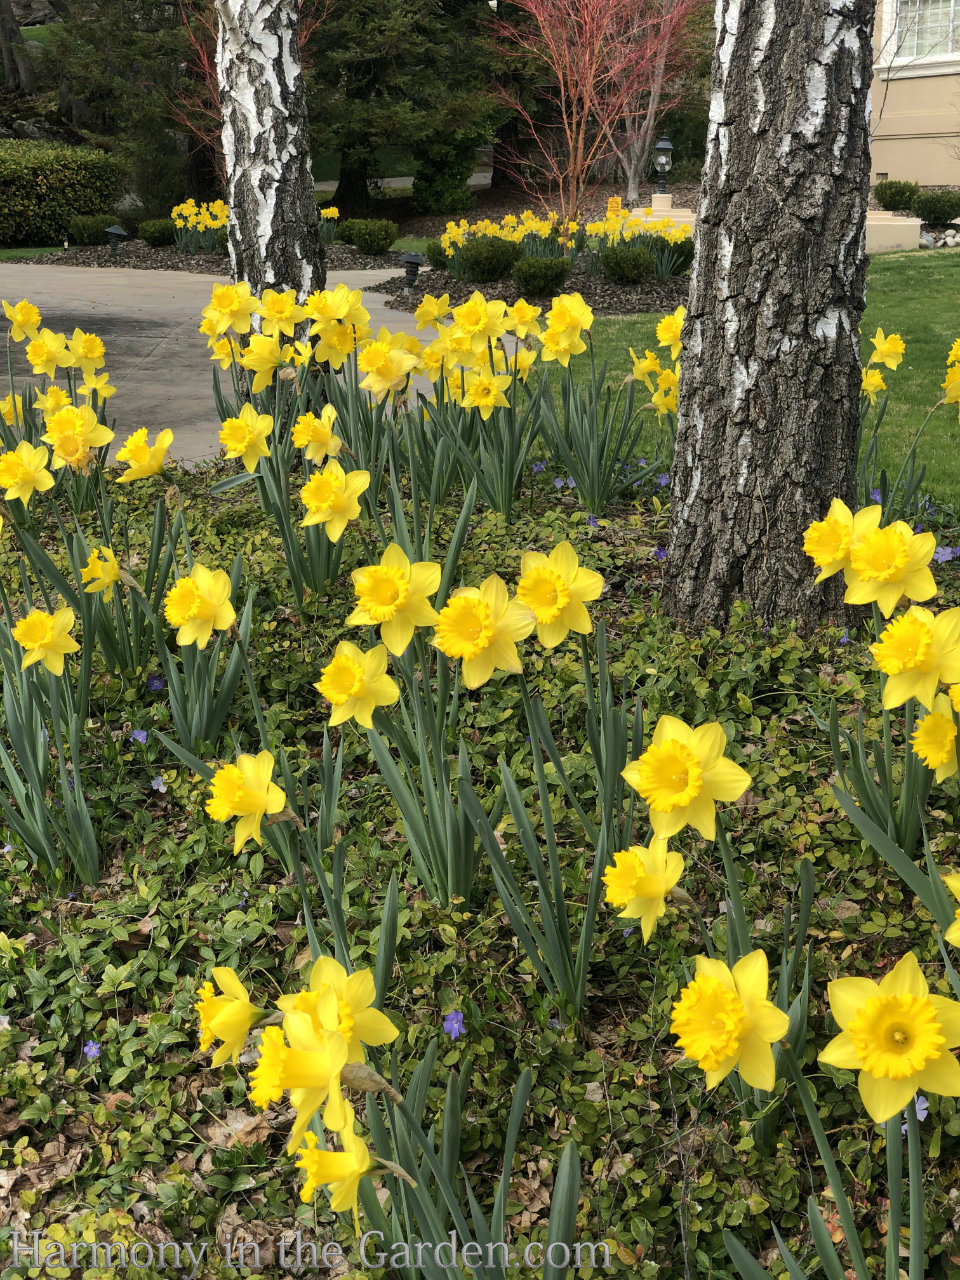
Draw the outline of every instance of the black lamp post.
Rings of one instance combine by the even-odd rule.
[[[672,167],[672,154],[673,148],[669,138],[663,133],[654,147],[654,166],[658,176],[658,182],[657,195],[667,195],[666,176]]]
[[[420,255],[412,252],[407,252],[402,255],[405,273],[405,294],[409,295],[415,287],[420,267],[426,265],[426,259]]]
[[[116,258],[119,245],[123,239],[127,238],[127,233],[124,228],[118,225],[105,229],[110,247],[110,254],[112,258]]]

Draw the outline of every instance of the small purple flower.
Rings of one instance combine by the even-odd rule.
[[[455,1009],[445,1016],[443,1023],[443,1029],[453,1041],[465,1031],[463,1013]]]
[[[573,477],[568,477],[566,482],[568,488],[573,489],[576,487],[576,483]]]
[[[657,476],[657,485],[662,488],[668,486],[670,482],[670,477],[669,473],[662,473]]]
[[[550,1018],[547,1024],[551,1029],[560,1030],[565,1029],[568,1024],[557,1018]]]
[[[882,497],[880,491],[875,488],[870,491],[870,499],[875,503],[882,503]]]
[[[555,477],[554,481],[554,485],[557,490],[561,489],[563,486],[563,479],[560,477]]]
[[[147,731],[143,729],[134,729],[130,735],[130,741],[145,745],[147,738]]]
[[[147,677],[146,685],[147,689],[152,692],[158,692],[164,689],[165,685],[165,681],[161,676],[155,675],[151,675]]]
[[[7,853],[12,852],[12,845],[6,843],[0,849],[0,853]]]
[[[167,788],[162,774],[157,776],[151,781],[151,785],[154,790],[162,794],[167,792]]]
[[[592,515],[587,517],[587,523],[590,527],[597,528],[598,526],[598,518]]]
[[[75,782],[73,778],[68,778],[67,782],[69,791],[73,792],[75,788]]]
[[[647,467],[647,460],[642,457],[638,459],[638,466],[643,467]]]
[[[917,524],[914,528],[913,532],[916,534],[922,533],[924,530],[924,524]]]
[[[913,1100],[904,1111],[904,1116],[908,1115],[909,1105],[913,1105],[915,1109],[917,1119],[920,1123],[929,1115],[928,1101],[924,1095],[917,1094]],[[906,1134],[908,1126],[904,1122],[901,1127],[902,1134]]]
[[[954,558],[955,553],[955,549],[943,546],[941,547],[938,546],[933,553],[933,558],[936,563],[941,564]]]
[[[840,639],[839,644],[843,646],[847,645],[850,641],[849,628],[847,628]]]
[[[635,928],[631,927],[623,929],[623,937],[629,937],[635,932]]]
[[[538,475],[542,473],[545,469],[545,464],[542,462],[535,462],[532,467],[533,474]]]
[[[667,550],[661,547],[659,547],[654,550],[653,554],[655,559],[661,562],[667,558]]]
[[[86,1058],[91,1062],[99,1058],[100,1054],[100,1044],[90,1039],[83,1046],[82,1051]]]

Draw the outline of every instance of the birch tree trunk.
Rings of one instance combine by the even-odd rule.
[[[324,254],[320,240],[312,174],[306,103],[298,40],[298,0],[216,0],[219,27],[217,63],[223,124],[222,133],[227,175],[227,198],[230,208],[229,243],[234,278],[246,281],[258,296],[265,288],[294,289],[301,298],[325,284]]]
[[[858,329],[865,302],[865,222],[869,181],[869,109],[875,0],[717,0],[710,121],[681,378],[677,447],[672,479],[666,603],[675,617],[691,624],[721,623],[739,594],[766,620],[798,618],[811,623],[840,610],[843,585],[837,578],[818,588],[801,542],[808,523],[823,517],[832,498],[853,499],[861,374]]]
[[[36,78],[32,62],[11,4],[9,0],[0,0],[0,51],[2,55],[3,81],[5,89],[10,92],[32,93],[36,86]]]

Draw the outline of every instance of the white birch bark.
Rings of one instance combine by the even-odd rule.
[[[807,524],[823,517],[833,496],[853,501],[861,374],[858,330],[865,303],[865,223],[869,183],[869,96],[873,57],[874,0],[717,0],[710,120],[683,357],[676,455],[672,475],[668,607],[685,622],[721,623],[738,595],[767,620],[797,618],[810,622],[841,612],[842,581],[818,585],[801,545]]]
[[[325,284],[325,272],[313,186],[306,104],[298,41],[299,6],[297,0],[216,0],[219,28],[217,62],[223,123],[222,133],[227,175],[227,200],[230,206],[229,247],[235,279],[246,281],[258,296],[265,288],[294,289],[301,298]]]

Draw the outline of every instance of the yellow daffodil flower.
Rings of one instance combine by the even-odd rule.
[[[819,1054],[819,1062],[836,1068],[860,1072],[858,1083],[860,1095],[868,1114],[878,1125],[898,1115],[918,1091],[953,1097],[960,1097],[960,1064],[950,1051],[960,1045],[960,1006],[954,1001],[931,993],[914,953],[908,953],[877,983],[862,977],[839,978],[827,986],[831,1010],[842,1031]]]
[[[368,471],[355,471],[345,473],[336,459],[330,459],[322,472],[316,473],[300,491],[300,499],[308,511],[300,526],[324,524],[327,535],[333,543],[338,541],[350,520],[357,519],[360,513],[359,497],[369,486],[370,476]]]
[[[849,549],[854,527],[854,517],[848,506],[839,499],[833,499],[825,520],[811,523],[804,535],[804,550],[820,571],[815,581],[820,583],[848,566]]]
[[[887,389],[882,376],[879,370],[870,368],[862,368],[861,396],[868,396],[871,406],[875,405],[878,393]]]
[[[111,398],[116,392],[117,388],[109,382],[109,373],[105,371],[101,375],[85,374],[83,383],[77,390],[78,395],[87,398],[96,395],[99,400],[105,401]]]
[[[149,446],[147,428],[142,428],[130,435],[116,454],[116,460],[127,464],[127,470],[117,478],[118,483],[128,483],[159,474],[163,469],[167,453],[173,442],[173,432],[169,429],[164,429],[158,434],[156,442],[153,446]]]
[[[332,430],[337,417],[337,410],[330,404],[325,404],[322,409],[319,417],[310,411],[297,417],[292,434],[293,443],[296,448],[305,450],[307,460],[313,462],[322,462],[325,458],[336,456],[342,450],[343,442]]]
[[[579,293],[557,295],[552,301],[552,305],[546,316],[546,322],[549,328],[576,337],[591,329],[594,317],[591,309]]]
[[[13,639],[24,649],[21,671],[39,661],[55,676],[62,676],[65,654],[79,651],[80,646],[69,633],[75,623],[75,615],[70,608],[62,608],[51,614],[39,609],[33,609],[14,626],[12,633]]]
[[[960,946],[960,907],[957,907],[955,915],[955,919],[944,934],[945,941],[955,946]],[[954,873],[943,877],[944,886],[960,901],[960,874]]]
[[[214,967],[211,973],[222,994],[216,994],[212,984],[206,981],[201,988],[194,1009],[200,1020],[200,1051],[206,1052],[217,1038],[224,1042],[212,1057],[211,1066],[218,1067],[230,1059],[236,1066],[251,1028],[263,1015],[264,1011],[253,1005],[244,986],[233,969],[228,967]]]
[[[103,593],[106,600],[112,599],[114,586],[120,581],[120,568],[113,550],[104,546],[91,551],[86,565],[81,570],[81,577],[86,593]]]
[[[54,414],[61,409],[71,405],[72,401],[69,393],[55,384],[51,384],[47,387],[45,392],[37,393],[34,403],[34,407],[46,415]]]
[[[666,900],[683,875],[684,863],[681,854],[666,849],[666,842],[654,839],[649,847],[633,846],[614,854],[614,864],[604,872],[607,900],[611,906],[625,908],[619,913],[621,918],[638,919],[641,924],[643,943],[648,943],[666,910]]]
[[[680,305],[673,314],[662,318],[657,325],[656,334],[660,347],[669,347],[671,359],[676,361],[682,349],[681,335],[686,313],[686,308]]]
[[[26,441],[20,441],[15,450],[0,454],[0,486],[4,491],[4,496],[7,501],[18,499],[26,506],[34,492],[45,492],[52,488],[55,482],[51,473],[46,469],[49,458],[48,450],[43,447],[34,447]]]
[[[21,395],[10,393],[0,401],[0,416],[7,426],[19,427],[23,420],[23,404]]]
[[[372,728],[372,716],[376,707],[390,705],[399,699],[399,689],[395,681],[386,674],[388,652],[383,644],[365,654],[351,642],[343,641],[338,644],[334,658],[323,669],[320,680],[313,685],[332,706],[330,725],[335,726],[354,718],[364,728]]]
[[[655,353],[646,349],[642,360],[630,347],[629,353],[633,362],[632,373],[634,380],[643,382],[650,392],[654,393],[654,386],[652,378],[660,374],[661,370],[660,362]]]
[[[414,314],[417,324],[418,331],[425,328],[438,328],[441,320],[451,313],[449,294],[444,294],[439,298],[426,294]]]
[[[769,1092],[774,1089],[776,1077],[772,1045],[785,1036],[789,1026],[789,1016],[768,1000],[768,963],[764,952],[757,950],[739,959],[732,969],[720,960],[697,956],[695,977],[684,989],[673,1007],[671,1029],[686,1057],[696,1062],[705,1073],[707,1089],[711,1089],[736,1068],[748,1086]]]
[[[296,326],[306,317],[305,308],[297,304],[295,291],[291,289],[281,293],[271,289],[265,289],[256,313],[262,318],[261,332],[268,337],[277,337],[281,332],[284,336],[293,337]]]
[[[529,635],[537,624],[533,612],[519,600],[510,600],[506,586],[498,575],[490,575],[480,588],[464,588],[454,593],[438,616],[433,644],[448,657],[462,660],[462,679],[467,688],[474,689],[486,683],[496,670],[518,675],[522,669],[515,644]]]
[[[411,563],[401,548],[393,543],[385,549],[379,565],[367,566],[353,571],[352,578],[358,604],[346,620],[349,625],[379,626],[381,639],[391,654],[400,655],[406,650],[417,626],[434,626],[439,616],[427,598],[438,590],[441,577],[441,566],[428,562]]]
[[[537,552],[524,553],[521,562],[521,576],[517,588],[517,599],[531,610],[536,620],[538,640],[547,648],[554,648],[564,640],[570,631],[588,635],[592,630],[592,622],[584,602],[599,599],[605,582],[601,574],[580,567],[577,554],[569,543],[564,540],[547,555]]]
[[[533,306],[521,297],[513,306],[508,308],[506,312],[507,328],[514,333],[518,339],[523,340],[530,336],[536,336],[540,331],[540,325],[538,319],[542,312],[541,308]]]
[[[343,1150],[339,1152],[320,1149],[315,1133],[307,1131],[304,1136],[304,1146],[297,1151],[297,1167],[305,1174],[305,1182],[300,1194],[302,1202],[309,1202],[320,1186],[328,1185],[331,1210],[335,1212],[352,1212],[356,1236],[360,1235],[358,1207],[359,1185],[361,1178],[374,1167],[366,1142],[354,1131],[354,1111],[349,1103],[345,1101],[346,1125],[338,1132]]]
[[[26,347],[26,358],[31,365],[34,376],[46,375],[52,379],[56,374],[57,368],[69,367],[73,361],[66,349],[66,338],[64,334],[56,334],[44,327]]]
[[[464,382],[464,391],[461,403],[464,408],[477,408],[483,421],[487,421],[496,407],[510,407],[505,392],[513,380],[509,374],[497,375],[487,370],[479,372],[467,373]]]
[[[649,806],[651,823],[658,838],[669,839],[689,823],[707,840],[714,840],[716,832],[716,802],[734,802],[748,789],[751,779],[746,771],[724,756],[727,740],[721,725],[710,722],[693,729],[677,718],[666,714],[658,721],[650,745],[639,759],[628,764],[621,774],[629,785],[639,792]]]
[[[903,596],[921,602],[936,596],[936,584],[929,567],[936,545],[935,535],[928,532],[915,534],[905,522],[899,521],[882,529],[878,527],[882,508],[875,506],[856,513],[851,536],[847,564],[844,569],[846,585],[845,603],[862,605],[876,602],[884,617],[889,618]]]
[[[212,322],[211,337],[218,337],[231,329],[238,334],[248,334],[251,330],[251,316],[258,310],[259,300],[252,295],[248,284],[242,280],[236,284],[226,285],[215,285],[212,290],[211,301],[202,311],[204,318]]]
[[[264,816],[280,813],[286,807],[286,794],[272,780],[275,762],[270,752],[265,750],[256,755],[242,754],[238,756],[235,764],[226,764],[217,769],[210,782],[211,796],[205,807],[206,813],[215,821],[226,822],[233,818],[239,818],[234,838],[234,853],[238,854],[248,840],[253,839],[258,845],[262,844],[261,825]]]
[[[883,692],[883,707],[888,710],[901,706],[911,697],[915,697],[928,711],[932,709],[937,687],[940,682],[951,684],[960,680],[960,609],[954,608],[935,616],[929,609],[914,605],[886,626],[878,641],[869,647],[878,668],[887,676]]]
[[[377,1047],[393,1042],[400,1033],[389,1018],[382,1012],[372,1007],[377,997],[373,974],[369,969],[357,970],[350,974],[332,957],[321,956],[313,964],[307,990],[280,997],[276,1004],[284,1013],[299,1012],[307,1014],[312,1020],[316,1031],[338,1032],[347,1043],[347,1062],[362,1063],[366,1060],[364,1045]]]
[[[939,694],[934,701],[932,708],[918,723],[911,738],[912,750],[927,768],[934,771],[937,783],[941,783],[958,772],[957,744],[957,730],[950,698],[945,694]]]
[[[67,351],[70,357],[70,364],[74,367],[79,368],[86,378],[92,376],[100,368],[105,364],[105,350],[103,342],[97,335],[87,333],[76,327],[72,337],[67,344]]]
[[[277,337],[260,334],[251,334],[248,347],[242,350],[238,361],[243,368],[255,374],[252,389],[253,394],[258,394],[272,384],[276,371],[287,363],[292,353],[292,349],[288,344],[282,348]]]
[[[324,1126],[336,1132],[346,1125],[346,1105],[340,1091],[340,1073],[347,1060],[347,1044],[342,1035],[327,1031],[316,1032],[308,1013],[292,1012],[285,1015],[283,1027],[266,1026],[261,1033],[259,1058],[251,1074],[249,1096],[256,1107],[265,1108],[272,1102],[280,1101],[287,1090],[297,1116],[287,1147],[288,1153],[293,1153],[299,1145],[314,1114],[326,1103],[323,1118]]]
[[[891,370],[895,371],[901,362],[905,349],[905,344],[899,334],[891,334],[886,338],[883,331],[878,327],[875,337],[870,340],[875,349],[873,354],[870,358],[870,362],[882,363]]]
[[[214,630],[224,631],[235,622],[236,615],[230,601],[231,583],[229,576],[222,570],[213,571],[195,562],[189,576],[180,577],[166,593],[163,604],[164,614],[169,624],[177,628],[177,644],[184,645],[196,643],[199,649],[205,648]]]
[[[13,305],[3,299],[2,303],[4,314],[11,324],[10,336],[14,342],[20,342],[27,338],[36,339],[41,322],[41,315],[39,309],[28,300],[24,299]]]
[[[65,465],[71,469],[86,474],[92,460],[94,450],[110,442],[114,437],[114,432],[98,421],[96,413],[88,404],[80,407],[67,406],[46,417],[46,433],[40,438],[52,446],[52,469],[56,470]]]
[[[226,459],[240,458],[247,472],[252,474],[256,470],[260,458],[271,456],[267,438],[273,432],[274,420],[272,416],[258,413],[251,403],[245,402],[238,416],[226,419],[223,423],[219,435],[220,443],[224,446]]]

